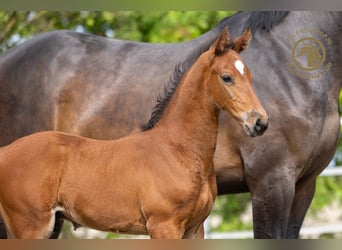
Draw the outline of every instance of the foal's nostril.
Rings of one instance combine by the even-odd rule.
[[[261,126],[262,124],[262,122],[260,118],[258,118],[256,122],[256,125]]]
[[[256,122],[254,127],[257,132],[261,132],[262,128],[262,123],[260,118],[258,118]]]
[[[267,128],[268,126],[267,122],[265,125],[263,122],[262,122],[260,118],[259,117],[256,121],[254,128],[255,131],[259,134],[263,133]]]

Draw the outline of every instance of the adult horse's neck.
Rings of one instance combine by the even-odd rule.
[[[220,21],[220,23],[214,28],[205,33],[197,38],[180,44],[183,46],[187,46],[187,50],[190,54],[194,52],[197,53],[199,48],[202,48],[202,50],[207,50],[209,47],[215,40],[225,27],[228,27],[232,37],[236,37],[245,29],[244,25],[247,21],[250,16],[250,12],[240,12],[235,14]]]
[[[154,130],[161,132],[164,138],[167,138],[169,143],[174,146],[185,155],[190,154],[194,157],[203,162],[205,167],[210,167],[215,149],[218,126],[218,110],[208,93],[204,81],[204,75],[205,67],[197,61],[184,76],[178,86],[171,98],[162,116]],[[205,169],[205,171],[210,169]]]
[[[255,86],[257,93],[264,102],[277,103],[282,102],[278,107],[291,106],[297,110],[301,107],[306,108],[311,101],[314,105],[320,101],[326,103],[331,100],[336,103],[338,97],[342,76],[342,71],[337,69],[342,67],[341,51],[342,41],[341,36],[342,28],[340,23],[342,22],[342,14],[337,12],[330,13],[314,12],[290,12],[283,22],[273,27],[269,32],[259,29],[255,33],[249,50],[241,56],[246,60],[252,60],[257,57],[260,63],[248,65],[252,71]],[[319,42],[325,50],[325,60],[321,66],[314,70],[308,70],[299,67],[307,67],[306,56],[300,56],[299,50],[306,44],[317,46],[318,48]],[[259,65],[270,65],[261,71]],[[268,50],[272,51],[272,53],[259,53]],[[328,107],[328,104],[321,105]],[[295,64],[296,60],[300,63]]]

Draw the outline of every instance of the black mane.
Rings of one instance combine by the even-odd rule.
[[[245,28],[250,27],[253,33],[254,33],[258,30],[260,30],[268,32],[275,26],[281,23],[287,17],[290,12],[288,11],[253,11],[255,12],[251,12],[250,16],[247,22],[246,23]]]
[[[191,54],[182,62],[177,64],[174,70],[173,74],[170,78],[168,85],[164,89],[164,94],[157,97],[157,103],[153,109],[151,116],[149,120],[146,124],[140,126],[141,130],[144,131],[151,129],[156,125],[162,116],[166,108],[182,78],[187,71],[193,64],[197,59],[206,49],[201,48],[195,52]]]

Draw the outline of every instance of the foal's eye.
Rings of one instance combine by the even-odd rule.
[[[233,78],[229,75],[225,75],[227,74],[223,75],[222,74],[221,78],[223,81],[229,85],[233,83]]]

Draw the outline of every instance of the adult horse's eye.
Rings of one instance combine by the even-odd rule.
[[[222,74],[221,78],[226,84],[231,85],[233,82],[233,78],[229,75],[225,75],[227,74],[223,75]]]

